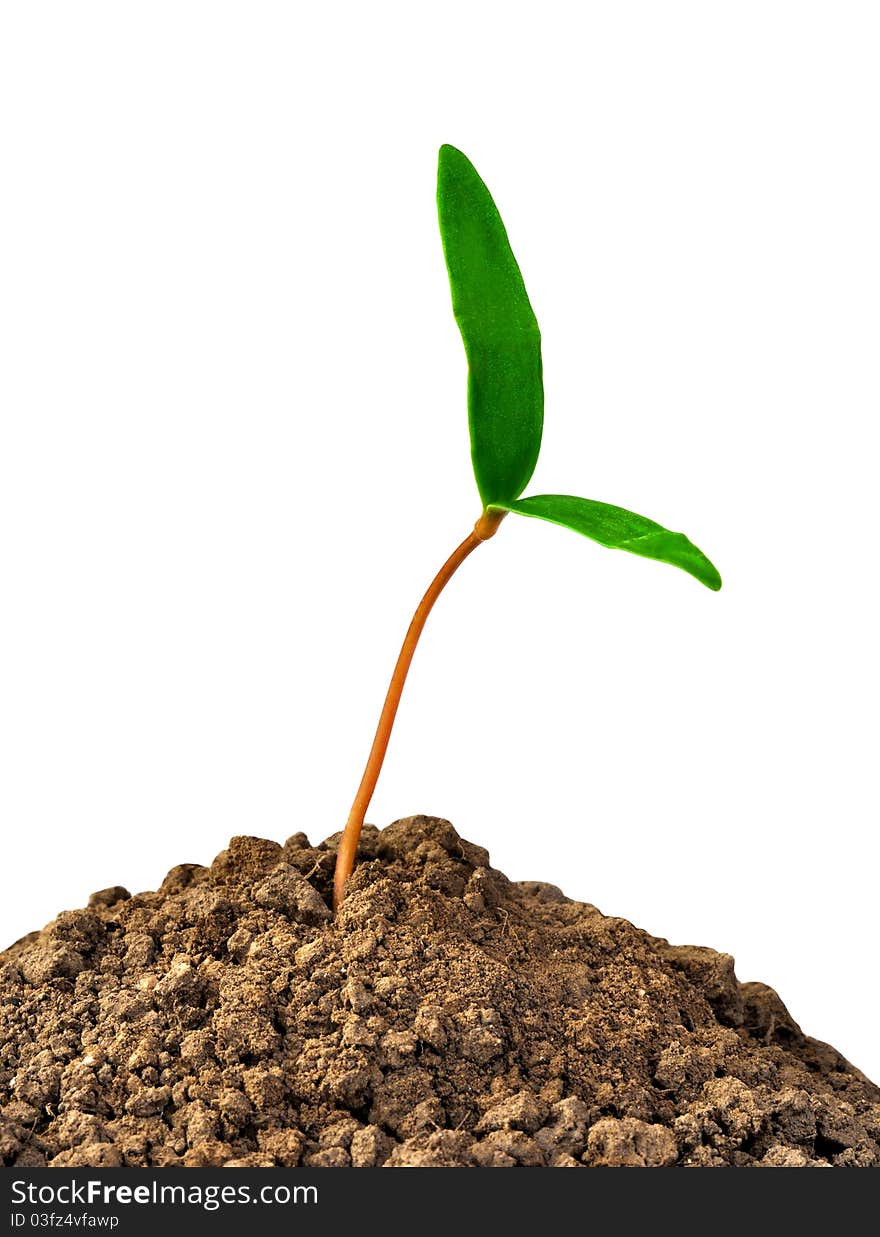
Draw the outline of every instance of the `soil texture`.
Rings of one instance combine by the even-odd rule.
[[[619,1166],[880,1166],[880,1091],[832,1048],[803,1035],[772,988],[737,981],[731,956],[701,947],[676,947],[541,883],[513,883],[491,868],[486,850],[462,840],[447,821],[421,816],[364,832],[358,864],[336,921],[328,909],[337,836],[314,848],[300,832],[283,844],[239,836],[208,867],[186,864],[173,868],[157,892],[131,896],[121,886],[104,890],[0,955],[0,1157],[6,1166],[397,1166],[552,1167]]]

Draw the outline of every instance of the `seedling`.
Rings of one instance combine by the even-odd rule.
[[[539,455],[543,423],[543,393],[540,331],[500,215],[488,190],[465,154],[446,144],[439,151],[437,198],[440,230],[451,287],[453,311],[463,339],[468,365],[468,408],[472,464],[483,509],[473,529],[442,566],[418,606],[408,630],[392,676],[370,753],[340,844],[334,878],[334,907],[338,907],[353,866],[364,820],[383,763],[404,684],[422,629],[435,601],[458,567],[480,544],[494,536],[508,512],[542,519],[571,529],[607,547],[620,549],[677,566],[716,592],[722,581],[713,563],[686,537],[621,507],[560,493],[520,497],[531,477]]]

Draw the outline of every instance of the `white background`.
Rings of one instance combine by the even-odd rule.
[[[542,878],[662,936],[733,952],[739,976],[775,985],[805,1029],[880,1077],[875,935],[878,861],[877,457],[880,315],[880,13],[873,3],[682,3],[151,3],[5,4],[0,32],[2,373],[0,689],[3,945],[111,883],[150,889],[179,861],[208,862],[233,833],[324,838],[344,822],[402,634],[426,582],[480,513],[468,461],[464,357],[451,311],[433,204],[436,147],[447,140],[469,153],[498,200],[544,333],[546,442],[530,492],[569,491],[628,506],[692,537],[720,567],[726,587],[716,596],[676,569],[598,547],[559,528],[514,517],[464,567],[438,605],[419,650],[369,819],[379,824],[419,811],[446,816],[514,879]]]

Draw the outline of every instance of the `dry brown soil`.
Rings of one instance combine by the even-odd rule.
[[[867,1166],[880,1164],[880,1091],[830,1047],[805,1037],[770,987],[736,980],[731,957],[703,947],[676,947],[538,883],[512,883],[490,867],[486,851],[459,838],[448,821],[416,816],[379,831],[368,826],[348,897],[335,923],[327,907],[337,837],[315,848],[299,833],[284,844],[240,836],[207,867],[185,864],[171,870],[158,892],[131,896],[123,888],[106,889],[0,955],[0,1155],[5,1165],[182,1166]]]

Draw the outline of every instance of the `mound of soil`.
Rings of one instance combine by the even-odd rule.
[[[880,1164],[880,1091],[830,1047],[805,1037],[770,987],[736,981],[732,957],[699,947],[675,947],[539,883],[512,883],[490,867],[488,852],[461,839],[447,821],[419,816],[364,833],[360,861],[336,922],[328,910],[337,836],[314,848],[300,832],[284,844],[240,836],[207,867],[186,864],[172,869],[158,892],[133,896],[118,886],[93,895],[87,909],[68,912],[0,955],[0,1154],[5,1165],[100,1166],[867,1166]]]

